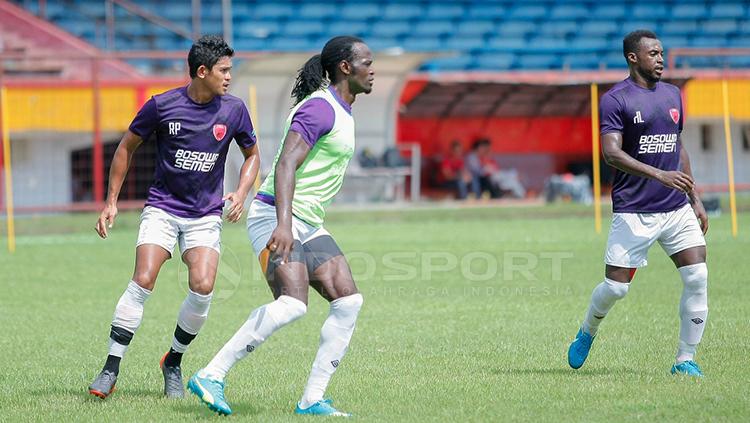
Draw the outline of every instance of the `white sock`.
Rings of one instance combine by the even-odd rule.
[[[138,284],[131,280],[118,302],[115,309],[112,321],[112,330],[110,335],[109,354],[115,356],[123,358],[132,337],[140,325],[143,317],[144,304],[150,295],[151,291],[141,287]]]
[[[353,295],[342,297],[331,302],[329,315],[322,327],[319,348],[311,370],[307,384],[300,402],[301,408],[307,408],[316,402],[322,400],[328,384],[332,376],[346,352],[355,327],[356,320],[363,301],[362,295],[358,293]]]
[[[184,353],[187,349],[189,343],[200,330],[205,322],[211,305],[212,293],[204,295],[189,290],[189,293],[183,302],[178,315],[177,326],[193,337],[187,337],[180,342],[176,335],[173,337],[172,348],[175,352]]]
[[[603,282],[596,286],[592,294],[590,304],[585,316],[582,326],[583,331],[595,336],[598,330],[599,325],[611,309],[617,300],[624,298],[629,289],[629,283],[623,283],[605,278]]]
[[[708,270],[705,263],[699,263],[678,268],[684,285],[679,308],[681,322],[678,348],[676,358],[677,363],[689,360],[693,360],[697,346],[700,342],[704,331],[708,313],[707,294],[707,286]]]
[[[282,295],[276,300],[254,310],[250,315],[248,319],[201,372],[200,376],[214,379],[223,380],[233,365],[253,351],[277,330],[303,316],[306,312],[307,308],[304,303],[290,296]]]

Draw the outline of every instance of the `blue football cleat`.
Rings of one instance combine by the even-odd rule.
[[[299,402],[295,409],[295,414],[306,415],[332,416],[345,417],[351,417],[351,414],[340,411],[333,407],[332,400],[328,399],[324,399],[317,402],[305,409],[301,408]]]
[[[671,374],[679,374],[683,375],[699,377],[703,377],[703,374],[697,363],[691,360],[687,360],[678,364],[673,365],[671,369]]]
[[[575,339],[571,344],[568,351],[568,364],[574,369],[580,368],[584,363],[588,355],[594,339],[595,337],[586,332],[581,329],[579,329]]]
[[[198,372],[191,377],[188,383],[188,389],[194,394],[213,411],[221,415],[228,415],[232,414],[232,410],[224,398],[224,383],[218,380],[212,379],[205,377],[200,377]]]

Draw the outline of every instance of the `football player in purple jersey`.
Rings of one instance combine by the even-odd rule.
[[[110,170],[108,196],[95,228],[99,236],[106,239],[118,213],[117,200],[134,152],[142,142],[155,142],[157,149],[157,160],[155,173],[142,214],[137,242],[134,273],[116,306],[111,324],[108,356],[104,366],[89,388],[91,394],[104,399],[113,392],[118,375],[120,362],[142,320],[145,302],[153,290],[160,268],[172,255],[175,245],[179,245],[181,258],[188,268],[188,294],[179,311],[172,344],[160,363],[165,383],[164,392],[167,397],[184,397],[184,391],[180,367],[182,356],[205,322],[210,306],[220,254],[221,217],[225,201],[229,202],[226,219],[236,223],[243,213],[245,200],[256,178],[259,167],[259,156],[254,129],[247,109],[242,100],[227,93],[230,84],[233,51],[221,37],[205,36],[193,44],[188,55],[191,83],[154,96],[144,104],[124,135],[115,153]],[[245,158],[236,191],[223,195],[223,182],[226,157],[232,139],[236,142]]]

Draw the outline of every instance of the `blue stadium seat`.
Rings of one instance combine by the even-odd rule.
[[[614,34],[619,34],[619,26],[615,21],[601,20],[591,20],[583,23],[580,27],[578,33],[585,35],[603,37]]]
[[[184,50],[190,47],[191,41],[178,36],[172,36],[168,37],[164,36],[161,36],[155,39],[155,47],[160,50],[174,51],[179,50]]]
[[[487,43],[485,49],[487,51],[509,52],[520,51],[524,50],[528,48],[528,43],[524,38],[503,36],[496,36],[490,38]]]
[[[223,34],[223,23],[219,20],[202,20],[200,29],[202,34]],[[256,25],[252,22],[245,21],[241,22],[235,23],[233,27],[236,32],[237,37],[242,36],[241,28],[243,28],[249,24]],[[267,34],[271,32],[267,31],[256,31],[256,33],[263,33]],[[271,23],[277,25],[279,24],[275,21],[269,21],[269,25]],[[264,37],[267,35],[263,35]]]
[[[745,55],[741,56],[730,56],[726,57],[727,62],[730,67],[737,68],[750,68],[750,55]]]
[[[627,68],[627,64],[626,60],[620,49],[620,51],[616,52],[608,53],[603,56],[603,61],[607,69],[623,69]]]
[[[467,15],[471,18],[498,19],[506,18],[507,13],[507,9],[500,4],[479,2],[477,2],[470,5],[467,11]]]
[[[131,36],[141,36],[146,33],[145,28],[145,24],[139,17],[138,19],[120,20],[115,20],[115,28],[116,34],[123,33],[127,34]]]
[[[569,48],[569,52],[579,52],[583,53],[594,52],[607,52],[615,49],[621,52],[622,46],[621,42],[616,45],[612,45],[608,40],[599,38],[587,37],[579,37],[570,41]]]
[[[408,38],[403,41],[402,45],[405,50],[410,51],[435,52],[443,51],[443,44],[438,38],[416,37],[412,38]]]
[[[257,5],[252,12],[253,18],[261,20],[264,19],[274,19],[285,18],[295,15],[295,9],[293,5],[289,3],[279,3],[269,2],[267,3],[262,3]]]
[[[707,15],[706,5],[698,3],[676,3],[671,9],[671,14],[673,18],[680,19],[698,19]]]
[[[541,18],[547,15],[548,10],[545,6],[539,5],[527,5],[521,4],[510,11],[510,17],[514,19],[524,19],[533,20]]]
[[[709,35],[715,35],[726,36],[738,30],[737,24],[735,20],[727,19],[718,19],[714,20],[710,20],[703,23],[701,27],[703,33]]]
[[[81,14],[85,15],[89,17],[94,17],[103,18],[105,15],[105,11],[104,2],[79,2],[75,6]],[[48,6],[51,2],[47,2]]]
[[[433,3],[428,6],[426,15],[428,19],[454,19],[462,17],[464,14],[464,8],[459,4]]]
[[[401,42],[394,38],[376,37],[372,37],[366,41],[371,50],[377,52],[382,51],[388,49],[399,48],[403,48]]]
[[[292,51],[296,52],[309,51],[319,51],[322,47],[316,44],[308,38],[304,37],[295,37],[282,36],[271,39],[266,49],[274,51]]]
[[[604,56],[590,53],[576,53],[563,56],[563,66],[573,70],[588,69],[597,69],[600,67],[600,63],[604,62]]]
[[[234,29],[237,36],[236,38],[245,38],[247,37],[263,39],[276,34],[282,33],[282,29],[281,24],[277,21],[267,20],[265,21],[246,21],[240,24],[235,25]],[[222,32],[221,22],[214,21],[213,23],[217,26],[218,33]],[[207,30],[204,23],[201,29]],[[211,34],[215,32],[207,32]]]
[[[455,25],[450,21],[439,21],[425,20],[417,23],[413,29],[413,34],[416,35],[429,37],[433,37],[452,33],[455,29]]]
[[[593,10],[590,15],[592,19],[605,19],[622,18],[626,16],[626,9],[625,5],[621,4],[599,4]]]
[[[413,29],[413,24],[406,21],[386,20],[376,21],[372,26],[371,31],[372,37],[397,37],[408,34]]]
[[[701,68],[721,66],[721,62],[723,61],[723,57],[695,56],[678,56],[676,62],[676,66],[679,68]]]
[[[386,5],[383,15],[384,21],[395,19],[395,20],[408,19],[420,17],[424,12],[423,7],[417,4],[399,3],[393,3]]]
[[[744,20],[740,22],[739,27],[739,33],[741,34],[750,35],[750,20]]]
[[[537,30],[539,26],[532,22],[522,21],[514,21],[510,20],[503,23],[498,26],[498,33],[502,35],[523,36],[527,34],[531,33]]]
[[[557,56],[550,54],[523,54],[518,57],[518,63],[520,68],[527,69],[535,69],[543,70],[558,68],[562,65],[561,64]]]
[[[461,50],[463,51],[480,50],[484,48],[486,44],[485,40],[479,36],[475,36],[471,37],[452,37],[445,41],[445,47],[450,50]]]
[[[549,16],[550,19],[557,20],[563,20],[580,19],[585,18],[591,15],[591,11],[587,7],[578,5],[570,4],[561,4],[563,5],[554,6],[551,11],[549,15],[545,14],[544,16]]]
[[[709,15],[712,18],[736,18],[740,19],[744,18],[745,14],[745,7],[741,2],[733,3],[726,3],[722,2],[722,3],[715,4],[710,8]]]
[[[427,71],[459,71],[468,69],[474,64],[474,58],[470,55],[459,55],[461,56],[449,57],[443,57],[432,59],[420,66],[420,70]]]
[[[339,11],[341,19],[362,20],[368,20],[380,16],[382,12],[382,8],[380,4],[374,3],[368,3],[350,2],[343,4]]]
[[[188,2],[180,6],[168,8],[162,7],[158,5],[155,6],[153,12],[157,15],[165,18],[171,21],[188,22],[192,21],[192,8]]]
[[[662,47],[666,50],[670,50],[668,49],[674,48],[689,47],[689,37],[680,35],[669,35],[661,37],[660,41],[662,42]]]
[[[648,3],[634,4],[629,10],[629,12],[626,17],[626,21],[633,19],[667,19],[672,17],[669,9],[667,5],[653,2]]]
[[[698,23],[694,20],[682,20],[678,21],[670,21],[663,24],[660,32],[664,35],[679,35],[688,36],[698,32]]]
[[[369,36],[370,32],[368,23],[360,21],[336,21],[338,22],[333,22],[326,26],[326,32],[330,37],[338,35],[352,35],[364,38],[368,38],[364,40],[369,42]]]
[[[579,28],[579,24],[574,21],[553,21],[549,22],[545,22],[539,25],[538,32],[545,35],[555,37],[565,37],[569,35],[577,32]]]
[[[531,39],[528,44],[527,51],[551,53],[563,53],[569,50],[571,44],[563,38],[552,38],[550,37],[540,36]]]
[[[315,20],[291,20],[286,22],[283,28],[283,34],[286,36],[306,36],[308,37],[322,34],[325,31],[326,27],[321,21]]]
[[[692,47],[724,47],[728,44],[728,40],[726,37],[714,36],[697,36],[692,39],[691,43],[690,43]]]
[[[731,47],[746,47],[750,46],[750,35],[744,35],[735,37],[731,37],[728,41],[728,46]]]
[[[628,33],[635,30],[643,29],[650,30],[654,32],[658,35],[662,33],[661,27],[657,22],[650,20],[645,20],[641,19],[636,21],[630,21],[626,20],[621,27],[620,34],[624,37]]]
[[[463,20],[458,23],[456,30],[456,35],[481,35],[490,34],[495,31],[495,25],[493,21],[489,20]]]
[[[515,61],[515,55],[504,53],[484,53],[475,57],[475,68],[481,70],[507,70],[513,68]]]
[[[234,48],[239,51],[259,51],[270,50],[272,46],[270,40],[266,39],[252,38],[240,38],[234,40]]]
[[[300,18],[309,19],[323,19],[328,18],[332,16],[337,13],[336,9],[334,5],[329,3],[303,3],[299,8],[296,16]]]

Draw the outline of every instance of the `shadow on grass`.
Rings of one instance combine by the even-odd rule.
[[[576,369],[564,367],[555,367],[553,368],[511,368],[493,369],[490,373],[497,375],[514,375],[523,376],[527,375],[546,376],[568,375],[573,376],[608,376],[622,374],[641,374],[634,369],[630,368],[611,368],[591,367],[574,370]]]
[[[175,413],[191,419],[199,419],[216,418],[219,413],[212,411],[204,404],[188,393],[185,399],[180,401],[174,402],[171,408]],[[230,405],[234,415],[238,415],[246,417],[258,415],[262,410],[249,404],[240,402],[232,402]]]

